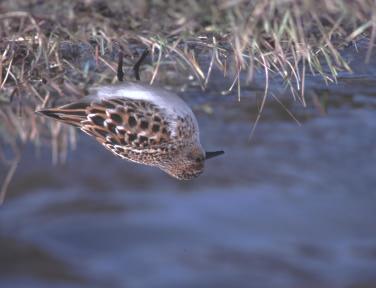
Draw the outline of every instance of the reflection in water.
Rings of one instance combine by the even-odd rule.
[[[292,121],[269,119],[267,110],[265,120],[258,126],[254,140],[248,146],[249,122],[242,120],[250,112],[246,95],[243,100],[244,115],[233,115],[233,109],[226,108],[231,102],[212,102],[220,107],[212,116],[197,111],[203,132],[203,142],[208,146],[223,145],[230,153],[209,164],[203,176],[191,182],[181,183],[152,168],[131,164],[115,158],[88,137],[81,137],[78,150],[71,153],[65,166],[50,167],[47,152],[36,158],[32,149],[25,155],[10,189],[9,198],[0,211],[0,263],[8,263],[6,269],[1,268],[0,287],[132,287],[248,287],[250,282],[256,287],[365,287],[376,285],[375,269],[376,265],[375,190],[374,164],[376,160],[376,115],[371,104],[354,109],[346,105],[328,109],[328,116],[307,120],[301,128]]]
[[[38,246],[20,241],[14,238],[9,238],[5,237],[0,239],[0,247],[1,245],[0,255],[2,262],[7,264],[2,266],[2,280],[13,279],[18,279],[21,283],[23,282],[22,278],[36,277],[48,281],[63,281],[81,283],[85,283],[85,279],[68,266],[69,265],[60,260]],[[8,285],[2,285],[2,287],[14,287],[11,280]],[[27,284],[26,280],[23,284]]]

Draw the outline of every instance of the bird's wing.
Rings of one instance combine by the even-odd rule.
[[[137,100],[122,98],[93,99],[89,97],[78,102],[62,106],[57,108],[45,109],[37,111],[47,116],[54,118],[62,122],[78,127],[86,133],[94,137],[114,153],[118,154],[115,148],[119,150],[130,149],[137,151],[148,149],[154,150],[165,146],[165,143],[171,143],[181,133],[178,125],[171,122],[182,121],[185,119],[172,119],[163,109],[145,100]]]

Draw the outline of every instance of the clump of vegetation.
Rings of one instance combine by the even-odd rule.
[[[176,0],[134,1],[67,0],[62,2],[30,0],[5,0],[0,3],[0,121],[1,144],[0,158],[11,167],[4,180],[3,194],[20,157],[23,143],[32,141],[37,145],[52,143],[54,161],[64,158],[68,146],[75,143],[75,133],[57,123],[48,123],[34,115],[34,110],[58,102],[67,102],[71,98],[83,97],[88,85],[116,81],[116,63],[119,52],[123,52],[129,73],[133,62],[145,47],[152,51],[151,64],[144,68],[150,83],[157,81],[165,82],[170,78],[164,75],[175,76],[192,74],[199,85],[204,89],[210,80],[213,67],[227,73],[232,70],[232,83],[227,91],[235,89],[239,98],[241,94],[240,74],[244,71],[247,81],[251,81],[257,69],[263,70],[266,78],[265,93],[260,109],[262,111],[268,91],[269,78],[273,75],[280,75],[290,89],[294,99],[306,105],[304,94],[305,75],[309,73],[321,75],[326,81],[335,81],[339,71],[351,69],[341,55],[341,49],[362,37],[368,37],[373,44],[376,33],[376,6],[373,0],[241,0],[237,1],[223,0],[198,0],[180,1]],[[366,57],[370,58],[372,44]],[[174,73],[160,73],[163,69]],[[203,66],[202,58],[208,59]]]

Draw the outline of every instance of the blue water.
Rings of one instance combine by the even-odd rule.
[[[7,201],[0,211],[0,264],[0,287],[261,287],[358,287],[362,284],[376,285],[376,192],[375,188],[376,138],[376,114],[372,107],[342,107],[333,109],[327,116],[309,119],[300,127],[292,121],[265,121],[260,124],[252,141],[247,143],[251,124],[234,119],[225,119],[221,113],[210,116],[199,113],[205,146],[224,148],[227,154],[208,163],[205,173],[199,179],[185,183],[177,182],[155,169],[127,163],[117,159],[84,136],[80,138],[78,150],[71,153],[65,166],[50,166],[47,151],[37,158],[31,150],[21,164],[9,192]]]
[[[203,145],[209,149],[224,149],[227,154],[207,162],[205,173],[197,179],[190,182],[178,182],[156,169],[125,162],[112,156],[98,144],[83,135],[79,136],[77,149],[69,153],[66,164],[53,167],[49,149],[41,149],[37,154],[32,146],[26,148],[16,174],[10,186],[5,204],[0,209],[0,287],[262,287],[376,287],[376,114],[374,66],[358,67],[361,78],[345,74],[338,84],[327,87],[310,80],[307,95],[309,107],[304,110],[300,105],[281,96],[282,100],[301,122],[301,126],[297,125],[278,103],[269,99],[253,138],[249,141],[252,124],[256,116],[258,93],[246,87],[242,92],[242,101],[238,104],[236,95],[222,96],[213,87],[207,93],[191,91],[181,94],[194,109],[199,121]],[[328,98],[324,116],[315,107],[308,93],[313,89],[321,99]],[[204,105],[212,107],[213,113],[205,113]]]

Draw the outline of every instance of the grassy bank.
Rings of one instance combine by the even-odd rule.
[[[54,162],[64,158],[68,147],[75,144],[74,131],[55,123],[48,123],[34,115],[35,108],[66,102],[73,98],[83,97],[89,85],[116,81],[116,64],[118,52],[123,50],[129,78],[133,64],[144,48],[149,48],[152,52],[150,61],[142,68],[147,81],[164,83],[175,80],[181,75],[192,75],[195,82],[204,89],[210,80],[211,70],[215,67],[231,77],[232,85],[228,86],[228,91],[235,89],[241,98],[241,82],[238,75],[245,73],[247,81],[251,81],[257,69],[264,71],[266,80],[264,101],[268,93],[268,81],[272,75],[280,75],[290,89],[293,98],[306,106],[304,94],[305,78],[306,73],[318,74],[329,82],[335,82],[338,71],[351,69],[341,55],[341,48],[356,43],[357,39],[367,37],[372,44],[376,35],[376,4],[374,0],[291,0],[207,1],[202,0],[180,1],[105,1],[87,0],[47,1],[5,0],[0,3],[0,106],[1,153],[2,162],[10,165],[10,172],[1,181],[9,179],[22,155],[22,144],[32,141],[37,145],[52,144]],[[209,59],[208,65],[203,65],[200,61],[202,54]],[[370,57],[372,45],[365,60]],[[263,100],[260,110],[265,106]]]

